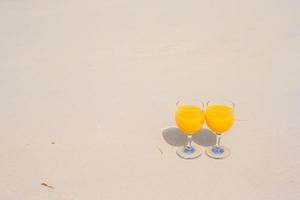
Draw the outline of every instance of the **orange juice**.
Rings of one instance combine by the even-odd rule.
[[[219,104],[221,105],[209,105],[206,110],[205,115],[206,118],[206,122],[209,128],[218,134],[221,134],[230,129],[232,126],[235,118],[233,108],[229,106],[223,105]]]
[[[205,118],[204,111],[199,107],[195,105],[181,105],[180,107],[179,105],[176,111],[176,122],[180,130],[187,134],[193,134],[199,130],[200,130],[204,122]]]

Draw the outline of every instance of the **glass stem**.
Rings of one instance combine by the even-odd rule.
[[[192,144],[191,146],[192,140],[192,135],[188,135],[187,138],[187,147],[192,148]]]
[[[217,142],[216,141],[216,146],[219,147],[220,145],[221,136],[218,134],[216,134],[216,138]]]

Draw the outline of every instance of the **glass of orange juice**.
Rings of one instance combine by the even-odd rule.
[[[222,159],[227,157],[230,155],[230,151],[227,147],[223,146],[220,145],[220,136],[231,128],[233,124],[235,119],[235,115],[234,110],[235,104],[229,101],[209,101],[206,108],[205,115],[207,126],[216,134],[217,138],[217,140],[216,145],[209,147],[206,151],[206,153],[209,157],[217,159]]]
[[[202,153],[201,148],[197,145],[192,145],[192,135],[199,131],[202,127],[205,120],[204,105],[201,101],[179,101],[176,105],[176,111],[175,115],[177,125],[180,130],[187,135],[187,145],[183,147],[178,148],[177,153],[181,158],[187,159],[191,159],[199,157]]]

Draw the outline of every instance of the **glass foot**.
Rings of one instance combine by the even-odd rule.
[[[179,147],[176,152],[178,156],[184,159],[193,159],[198,157],[201,156],[202,152],[201,148],[197,145],[192,145],[192,147]]]
[[[208,156],[215,159],[223,159],[227,157],[231,154],[229,149],[227,147],[223,146],[212,146],[208,148],[207,148],[206,152],[207,156]]]

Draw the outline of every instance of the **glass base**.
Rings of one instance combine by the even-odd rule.
[[[201,148],[197,145],[192,145],[192,147],[179,147],[176,152],[178,156],[184,159],[193,159],[198,157],[201,156],[202,152]]]
[[[207,148],[206,152],[207,156],[208,156],[215,159],[223,159],[227,157],[231,154],[230,150],[227,147],[223,146],[212,146],[208,148]]]

